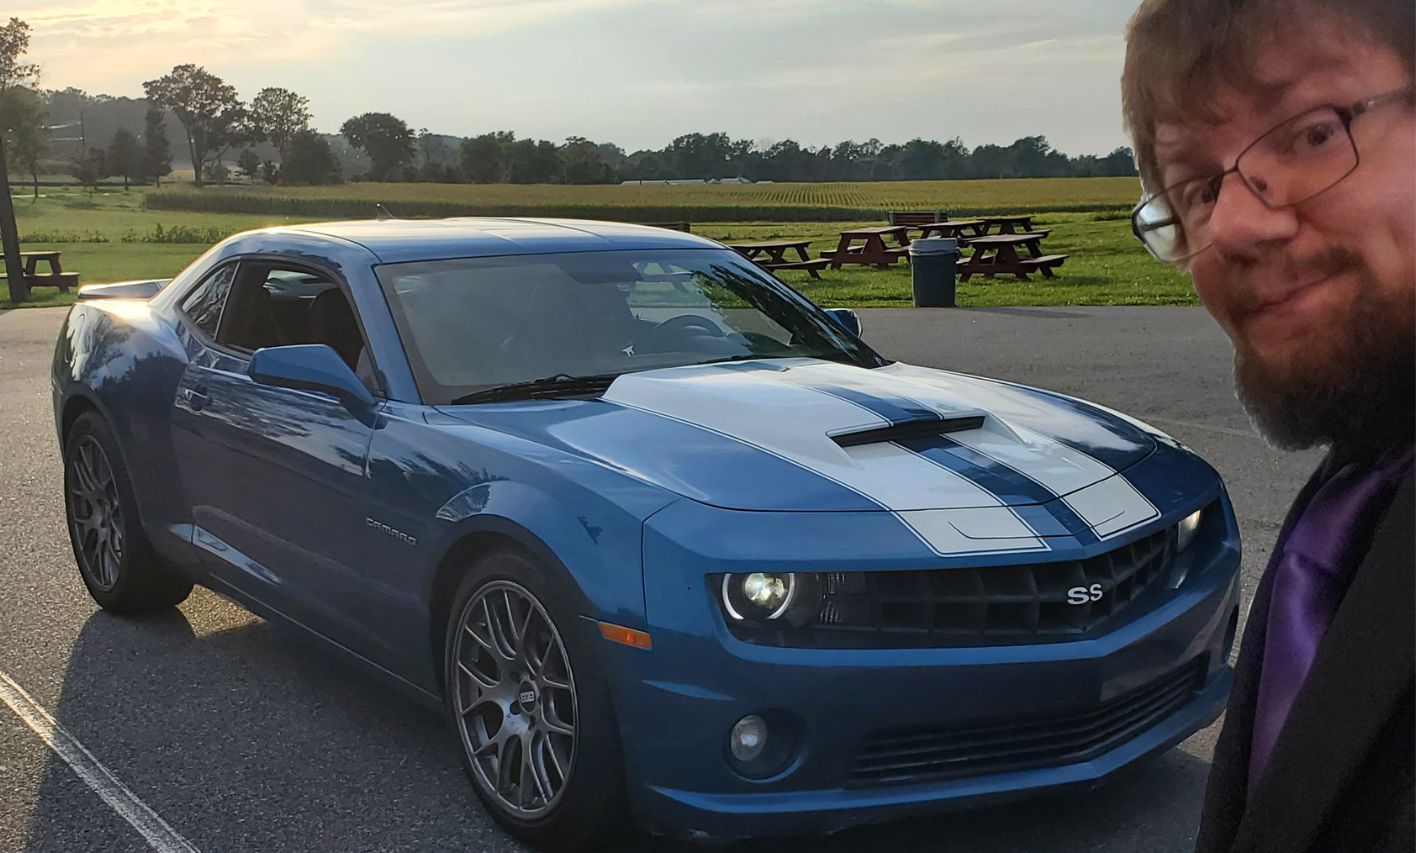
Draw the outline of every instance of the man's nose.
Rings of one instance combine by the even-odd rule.
[[[1249,255],[1261,250],[1267,245],[1284,242],[1292,238],[1298,230],[1298,218],[1293,207],[1274,209],[1265,204],[1238,173],[1230,173],[1223,181],[1209,220],[1212,243],[1217,249],[1226,254]],[[1259,193],[1269,189],[1262,178],[1254,178]]]

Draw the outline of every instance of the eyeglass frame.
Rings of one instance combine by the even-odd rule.
[[[1351,130],[1352,122],[1358,117],[1378,107],[1416,94],[1416,85],[1409,84],[1401,88],[1354,102],[1345,106],[1331,103],[1313,106],[1278,122],[1257,136],[1236,155],[1234,165],[1220,172],[1182,180],[1147,195],[1131,210],[1131,221],[1133,234],[1152,256],[1164,263],[1178,263],[1202,253],[1213,245],[1213,239],[1200,248],[1172,258],[1162,257],[1150,244],[1143,235],[1140,219],[1140,212],[1157,199],[1177,189],[1199,181],[1217,182],[1216,203],[1224,182],[1230,174],[1238,174],[1246,189],[1270,210],[1278,210],[1302,204],[1335,187],[1356,171],[1361,162],[1361,155]],[[1280,204],[1273,204],[1254,188],[1239,167],[1245,155],[1272,133],[1303,116],[1325,109],[1333,110],[1342,122],[1344,131],[1353,154],[1353,163],[1346,172],[1322,188],[1302,198]],[[1145,230],[1152,231],[1172,225],[1185,228],[1172,208],[1171,218],[1158,224],[1152,223]]]

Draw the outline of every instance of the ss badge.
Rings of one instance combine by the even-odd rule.
[[[1067,590],[1067,602],[1072,605],[1083,605],[1100,600],[1104,594],[1103,586],[1099,583],[1095,583],[1088,586],[1081,586],[1073,587]]]

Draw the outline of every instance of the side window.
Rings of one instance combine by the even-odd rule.
[[[255,262],[245,264],[235,284],[228,320],[222,324],[221,343],[238,350],[252,351],[265,347],[315,342],[310,339],[308,313],[320,294],[333,289],[338,294],[336,285],[323,276],[305,271],[281,268]]]
[[[191,319],[193,323],[212,339],[216,338],[220,318],[236,273],[236,264],[228,264],[207,277],[204,281],[185,298],[181,305],[181,310]]]
[[[299,344],[324,344],[330,346],[367,385],[374,386],[372,361],[365,349],[363,337],[351,303],[336,283],[320,273],[304,269],[251,262],[244,264],[235,284],[227,319],[222,324],[220,342],[234,349],[252,351],[265,347]]]

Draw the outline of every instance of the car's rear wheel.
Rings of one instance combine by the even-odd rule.
[[[65,447],[65,492],[66,514],[72,547],[83,581],[97,603],[105,609],[119,614],[134,614],[170,607],[188,598],[193,583],[161,563],[142,530],[128,472],[111,430],[99,414],[91,411],[79,417],[69,431]]]
[[[623,763],[610,700],[594,650],[586,640],[584,623],[558,593],[546,569],[526,554],[509,549],[484,556],[467,573],[454,599],[445,646],[446,699],[461,746],[464,766],[481,801],[499,823],[521,839],[545,849],[575,849],[607,841],[625,826]]]

